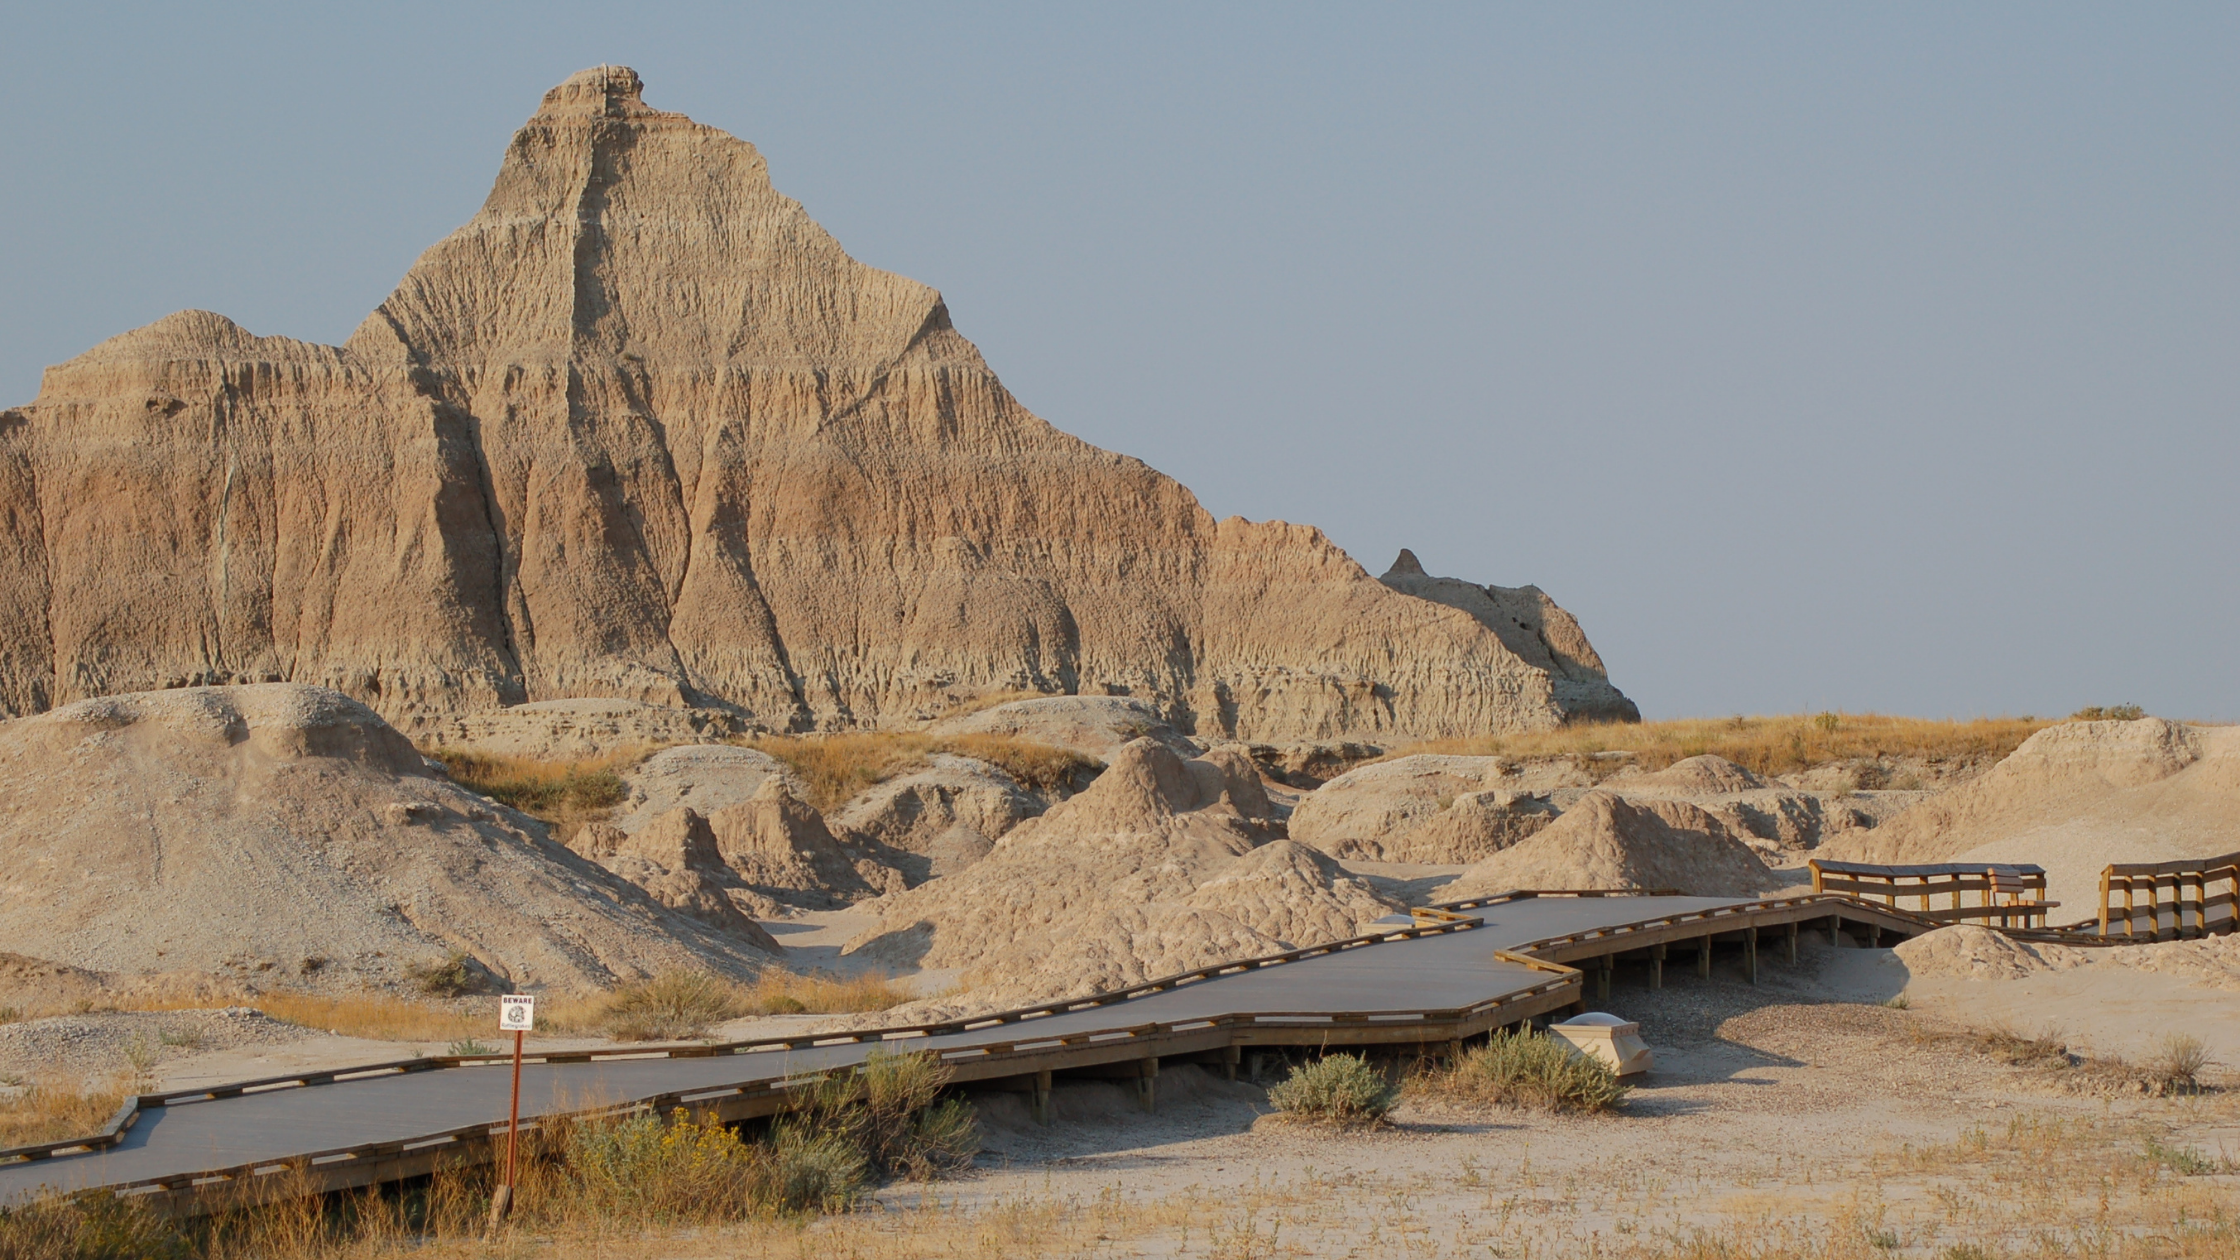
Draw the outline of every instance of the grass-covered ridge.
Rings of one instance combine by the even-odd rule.
[[[1583,757],[1612,752],[1632,753],[1634,763],[1653,771],[1694,756],[1714,754],[1763,774],[1786,774],[1831,764],[1898,758],[1938,761],[2002,759],[2033,734],[2054,724],[2054,720],[2026,716],[1965,719],[1925,719],[1884,715],[1823,712],[1792,715],[1678,719],[1654,722],[1582,724],[1546,731],[1427,742],[1396,749],[1390,756],[1425,753],[1533,758]]]

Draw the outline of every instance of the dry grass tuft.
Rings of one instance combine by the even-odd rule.
[[[1836,763],[1897,758],[1937,761],[2002,759],[2029,736],[2055,723],[2034,717],[1937,720],[1870,714],[1824,713],[1715,719],[1683,719],[1635,724],[1603,723],[1570,726],[1551,731],[1430,742],[1399,749],[1387,757],[1423,753],[1539,758],[1574,757],[1588,759],[1605,752],[1631,752],[1635,763],[1652,771],[1693,756],[1715,754],[1762,774],[1785,774]],[[1615,762],[1598,763],[1615,770]]]
[[[569,831],[582,823],[602,818],[625,797],[622,775],[658,750],[654,745],[637,745],[595,758],[551,761],[489,753],[471,749],[434,746],[423,749],[423,754],[441,763],[455,783]]]
[[[867,973],[844,977],[820,973],[802,974],[773,969],[765,971],[753,985],[742,985],[705,972],[672,972],[622,987],[587,1006],[555,1005],[546,1021],[557,1030],[600,1030],[622,1041],[686,1040],[703,1037],[712,1026],[748,1016],[769,1015],[861,1013],[888,1009],[914,999],[913,993],[882,973]]]
[[[807,788],[809,805],[826,812],[884,780],[925,767],[938,742],[935,738],[918,732],[852,732],[823,735],[764,735],[751,738],[747,744],[784,762]]]
[[[37,1081],[20,1087],[13,1097],[0,1098],[0,1148],[18,1146],[94,1134],[114,1115],[130,1092],[123,1080],[87,1092],[64,1090]]]
[[[249,1006],[276,1020],[343,1036],[377,1040],[421,1042],[449,1041],[489,1030],[491,1015],[464,1012],[454,1005],[402,998],[376,991],[329,995],[293,991],[241,992],[196,991],[125,995],[103,1009],[125,1011],[201,1010],[229,1006]]]
[[[1449,1067],[1421,1073],[1409,1082],[1409,1092],[1427,1097],[1528,1107],[1558,1112],[1601,1113],[1617,1110],[1632,1088],[1601,1061],[1579,1053],[1545,1033],[1529,1030],[1496,1031],[1485,1045],[1471,1049]]]
[[[1067,749],[995,734],[971,734],[941,738],[937,750],[994,764],[1029,789],[1047,793],[1062,790],[1079,790],[1084,781],[1105,769],[1102,762]]]
[[[270,992],[242,1000],[274,1019],[345,1036],[378,1040],[428,1042],[453,1040],[488,1030],[493,1016],[486,1014],[469,1015],[453,1007],[399,998],[375,992],[334,996],[289,992]]]

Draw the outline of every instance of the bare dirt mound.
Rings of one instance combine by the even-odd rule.
[[[806,796],[807,788],[780,759],[758,749],[724,745],[674,747],[653,755],[624,777],[625,797],[612,822],[623,831],[634,832],[678,808],[688,808],[707,818],[723,808],[751,800],[767,779],[778,778],[798,797]]]
[[[1701,896],[1752,896],[1777,886],[1780,881],[1715,815],[1686,802],[1628,800],[1609,792],[1590,792],[1547,828],[1477,864],[1435,894],[1437,901],[1479,896],[1512,889],[1670,889]]]
[[[850,952],[905,965],[970,968],[975,1003],[1027,1001],[1120,986],[1230,958],[1267,953],[1356,934],[1358,925],[1399,909],[1320,853],[1274,836],[1269,803],[1251,759],[1238,747],[1223,747],[1188,762],[1155,740],[1127,744],[1092,787],[1009,832],[988,855],[959,873],[882,900],[880,924],[850,944]]]
[[[2072,722],[2037,732],[1998,765],[1968,784],[1919,804],[1872,830],[1824,847],[1827,857],[1882,863],[1970,861],[2033,862],[2048,869],[2049,896],[2063,904],[2054,920],[2075,921],[2097,914],[2099,872],[2109,863],[2163,861],[2240,851],[2240,727],[2193,727],[2152,717],[2128,722]]]
[[[1774,785],[1762,776],[1726,758],[1707,754],[1680,760],[1662,770],[1648,773],[1626,781],[1628,790],[1647,789],[1680,793],[1715,794],[1738,793],[1764,789]]]
[[[1064,749],[1108,763],[1123,746],[1137,739],[1150,738],[1187,757],[1196,755],[1200,747],[1175,728],[1155,703],[1134,697],[1066,695],[1016,700],[934,723],[928,730],[941,735],[987,734],[1005,736]]]
[[[404,737],[359,703],[324,688],[275,684],[134,694],[88,701],[0,726],[0,882],[0,949],[123,977],[166,971],[216,975],[255,985],[346,986],[399,983],[408,967],[462,949],[488,977],[517,987],[583,989],[684,966],[748,976],[770,960],[753,942],[722,933],[658,905],[638,889],[547,839],[540,825],[435,776]]]
[[[991,842],[1045,809],[1045,803],[1001,769],[974,758],[936,752],[926,768],[881,782],[838,807],[828,821],[836,831],[914,854],[928,854],[937,841],[961,828]],[[961,853],[952,835],[951,856]]]
[[[1447,864],[1476,861],[1527,837],[1556,818],[1548,793],[1517,790],[1506,783],[1505,764],[1496,757],[1417,754],[1365,765],[1334,778],[1301,799],[1289,819],[1289,836],[1334,856],[1350,860]]]

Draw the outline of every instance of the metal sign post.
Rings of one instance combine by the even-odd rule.
[[[505,995],[500,998],[500,1032],[509,1031],[514,1035],[511,1093],[506,1155],[502,1180],[493,1197],[490,1223],[493,1228],[510,1212],[516,1180],[516,1169],[521,1069],[525,1033],[534,1027],[534,997],[527,995]]]

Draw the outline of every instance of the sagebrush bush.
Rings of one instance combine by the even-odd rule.
[[[1423,1081],[1428,1091],[1479,1101],[1584,1113],[1607,1112],[1617,1107],[1632,1088],[1601,1060],[1580,1053],[1554,1038],[1533,1030],[1497,1031],[1485,1045],[1470,1050],[1448,1069],[1430,1074]]]
[[[924,1052],[900,1054],[874,1049],[857,1073],[831,1076],[805,1096],[794,1122],[816,1132],[839,1134],[863,1154],[872,1173],[878,1177],[929,1180],[967,1167],[980,1147],[980,1133],[971,1107],[960,1100],[938,1100],[951,1075],[935,1056]]]
[[[565,1164],[586,1204],[603,1215],[667,1223],[744,1215],[773,1205],[771,1161],[767,1152],[716,1121],[699,1122],[680,1110],[668,1120],[651,1114],[575,1127],[565,1149]]]
[[[2211,1061],[2207,1044],[2198,1036],[2185,1033],[2170,1033],[2163,1037],[2144,1067],[2163,1093],[2194,1093],[2200,1089],[2200,1076]]]
[[[1269,1089],[1269,1101],[1280,1110],[1294,1116],[1338,1123],[1366,1123],[1381,1120],[1397,1102],[1401,1090],[1363,1056],[1331,1053],[1293,1069],[1286,1080]]]
[[[689,1039],[703,1035],[710,1026],[748,1014],[750,1007],[739,987],[720,977],[704,972],[674,971],[621,987],[607,997],[593,1019],[619,1040],[642,1041]]]

